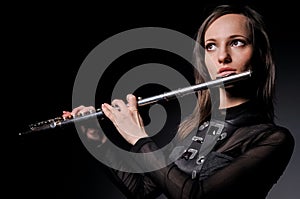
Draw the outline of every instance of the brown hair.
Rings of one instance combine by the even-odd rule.
[[[195,84],[206,82],[210,78],[203,59],[204,53],[204,36],[207,29],[215,20],[224,15],[229,14],[240,14],[247,17],[252,37],[252,42],[255,50],[251,62],[251,69],[253,73],[252,77],[256,80],[254,85],[255,93],[252,97],[257,103],[264,107],[268,118],[272,121],[274,120],[274,115],[273,98],[274,92],[275,70],[275,65],[272,56],[270,44],[265,25],[260,14],[248,6],[234,5],[220,5],[214,9],[212,13],[206,18],[200,27],[197,34],[196,43],[193,54],[195,63],[197,70],[195,70]],[[179,125],[179,130],[178,137],[183,138],[186,136],[201,123],[209,119],[211,114],[212,103],[209,90],[206,90],[197,92],[198,98],[198,102],[192,114]]]

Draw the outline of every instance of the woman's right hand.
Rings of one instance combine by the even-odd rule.
[[[107,138],[103,135],[104,134],[99,132],[101,128],[100,127],[98,122],[95,123],[97,124],[91,122],[87,122],[80,126],[82,133],[84,133],[89,140],[96,141],[101,141],[101,143],[104,143],[105,142]],[[66,119],[71,118],[79,117],[84,115],[92,113],[96,111],[95,107],[91,106],[84,106],[82,105],[75,108],[70,112],[71,111],[63,111],[62,117]]]

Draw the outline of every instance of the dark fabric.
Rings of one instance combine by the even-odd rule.
[[[219,158],[226,156],[221,154],[217,155],[214,153],[215,157],[211,158],[212,155],[209,156],[211,160],[206,161],[208,152],[206,150],[208,144],[210,152],[212,148],[216,148],[224,143],[226,139],[231,137],[234,132],[238,129],[244,126],[248,126],[256,124],[265,123],[271,123],[265,116],[261,111],[262,109],[258,108],[258,106],[252,102],[249,101],[245,103],[238,106],[226,109],[220,110],[214,116],[211,120],[205,122],[199,126],[196,135],[192,137],[192,139],[196,137],[190,146],[186,146],[181,158],[177,159],[175,163],[180,169],[190,175],[194,178],[201,173],[200,180],[204,179],[204,176],[208,176],[210,174],[203,174],[203,168],[201,172],[204,161],[206,163],[213,164],[217,167],[224,166],[230,163],[226,158]],[[211,134],[211,131],[218,131],[218,130],[222,131],[219,134],[215,133],[215,137],[217,137],[213,139],[219,138],[218,142],[216,143],[212,139],[208,139],[209,134]],[[221,119],[225,119],[224,123]],[[198,161],[201,159],[203,162]],[[198,140],[204,140],[201,142]],[[204,146],[206,148],[203,150]],[[260,131],[262,130],[258,129]]]
[[[261,199],[266,198],[269,191],[283,173],[291,157],[294,147],[294,138],[288,129],[276,125],[264,118],[260,108],[251,103],[246,103],[239,106],[226,110],[226,125],[222,132],[227,131],[227,136],[216,144],[213,149],[206,157],[200,172],[194,179],[192,176],[193,166],[188,162],[186,166],[177,164],[180,158],[175,162],[168,165],[160,169],[144,173],[127,173],[108,168],[110,175],[128,198],[156,198],[162,193],[169,198],[203,198],[207,199],[216,198],[226,198]],[[145,138],[140,140],[132,147],[132,151],[138,153],[146,153],[155,151],[159,149],[154,141],[149,138]],[[153,166],[166,161],[160,158],[165,156],[154,156],[146,163]],[[177,145],[172,149],[173,153],[179,153],[191,146]],[[193,159],[187,159],[190,161],[196,161]]]

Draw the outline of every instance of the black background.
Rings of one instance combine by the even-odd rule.
[[[4,55],[2,70],[3,110],[10,115],[5,119],[5,130],[3,134],[13,135],[13,140],[4,152],[11,158],[7,173],[9,177],[9,194],[15,194],[27,198],[124,198],[101,171],[98,161],[93,158],[84,147],[76,133],[72,132],[72,129],[60,130],[27,136],[18,136],[19,132],[26,128],[30,123],[60,116],[63,110],[72,110],[72,88],[78,69],[89,52],[104,40],[120,32],[134,28],[151,26],[168,28],[179,31],[192,37],[194,36],[205,15],[207,9],[222,1],[174,2],[168,5],[157,2],[148,1],[137,3],[108,3],[90,4],[86,2],[70,3],[17,3],[8,5],[2,9],[7,9],[3,17],[3,37]],[[262,1],[247,1],[264,15],[270,36],[278,69],[277,86],[277,100],[276,111],[278,123],[289,128],[296,138],[296,147],[291,161],[285,173],[269,194],[269,198],[275,199],[288,198],[293,199],[300,197],[300,190],[296,188],[299,181],[299,173],[300,159],[298,155],[299,149],[297,142],[300,138],[298,133],[299,93],[299,44],[299,26],[298,8],[293,1],[283,1],[267,3]]]

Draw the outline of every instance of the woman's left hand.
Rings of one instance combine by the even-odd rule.
[[[126,141],[133,145],[141,138],[145,137],[149,137],[145,131],[143,122],[141,117],[137,109],[137,101],[135,96],[131,94],[127,94],[127,100],[128,104],[126,105],[123,100],[117,99],[113,100],[111,105],[110,105],[106,103],[102,104],[102,110],[107,117],[111,120],[118,131]]]

